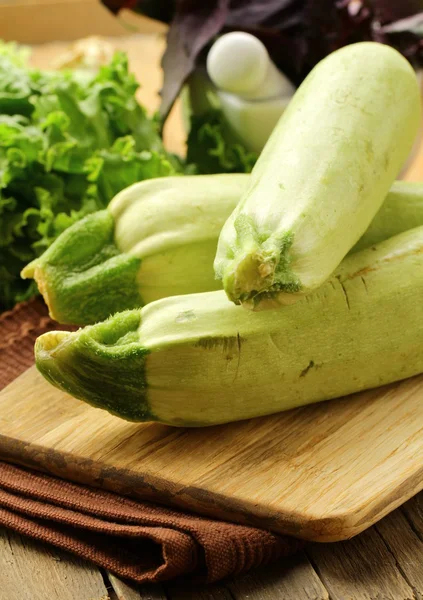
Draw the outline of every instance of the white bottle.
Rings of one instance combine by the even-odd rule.
[[[232,128],[249,149],[260,152],[281,115],[285,109],[295,90],[294,86],[278,69],[271,60],[265,47],[255,36],[242,32],[233,32],[224,35],[217,40],[210,50],[207,59],[207,73],[216,87],[222,110]]]

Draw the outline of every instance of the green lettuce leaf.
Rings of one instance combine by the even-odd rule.
[[[159,134],[157,117],[150,118],[134,97],[139,84],[129,72],[126,54],[117,53],[109,65],[102,67],[96,75],[73,72],[44,72],[27,68],[21,55],[11,46],[0,45],[0,311],[8,308],[17,302],[30,297],[37,291],[33,283],[20,279],[20,272],[25,265],[43,252],[62,231],[87,214],[105,207],[114,195],[127,186],[144,179],[183,172],[184,164],[165,151]]]
[[[224,173],[247,173],[251,171],[258,157],[255,153],[247,150],[244,145],[235,138],[229,130],[225,119],[221,111],[217,109],[212,109],[200,115],[191,114],[191,125],[187,143],[187,162],[194,172],[201,174]]]
[[[95,183],[99,199],[106,206],[110,198],[114,197],[118,192],[135,182],[151,178],[168,176],[176,174],[172,157],[164,157],[160,152],[145,150],[137,152],[135,141],[131,135],[126,137],[118,138],[111,148],[100,150],[86,163],[88,180]]]

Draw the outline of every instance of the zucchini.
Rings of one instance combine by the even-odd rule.
[[[52,317],[62,323],[85,325],[104,320],[113,313],[137,307],[166,296],[215,290],[222,286],[214,277],[212,264],[220,228],[235,206],[248,182],[248,175],[217,175],[207,176],[162,178],[138,183],[121,192],[112,202],[109,209],[95,213],[76,223],[63,233],[42,256],[25,267],[21,276],[35,278]],[[384,203],[367,231],[352,250],[364,248],[403,231],[423,224],[423,183],[394,182]]]
[[[140,306],[166,296],[221,289],[220,283],[214,279],[213,263],[219,232],[225,220],[236,205],[248,179],[248,175],[219,174],[151,179],[133,185],[120,192],[110,203],[108,209],[89,215],[63,232],[44,254],[25,267],[21,274],[23,278],[34,278],[48,306],[51,317],[62,323],[82,325],[103,320],[115,312]]]
[[[346,258],[331,278],[316,291],[295,304],[271,311],[251,312],[231,303],[222,291],[165,298],[140,309],[119,313],[104,322],[72,332],[48,332],[37,339],[35,349],[37,368],[52,384],[76,397],[128,420],[139,421],[152,420],[178,426],[205,426],[264,415],[382,385],[415,375],[423,371],[423,324],[421,302],[423,291],[423,226],[396,236]]]
[[[417,182],[396,181],[391,187],[389,192],[384,201],[382,206],[366,231],[350,252],[356,252],[369,247],[404,231],[423,225],[423,183]]]
[[[108,209],[88,216],[65,231],[42,256],[28,265],[22,272],[22,277],[34,277],[53,318],[60,322],[81,325],[91,324],[105,319],[113,313],[137,307],[166,296],[215,290],[221,287],[214,277],[212,262],[220,228],[236,204],[248,181],[248,175],[214,175],[216,176],[176,177],[145,181],[127,188],[114,199]],[[423,224],[423,183],[394,182],[382,207],[363,236],[352,250],[362,249],[401,232]]]
[[[391,47],[373,42],[364,42],[347,46],[331,54],[317,65],[301,85],[274,130],[251,174],[249,184],[233,213],[222,228],[215,261],[215,271],[231,301],[255,309],[264,309],[293,302],[317,288],[324,282],[363,234],[377,212],[412,148],[420,123],[420,95],[416,75],[407,60]]]

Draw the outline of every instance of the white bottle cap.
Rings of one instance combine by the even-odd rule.
[[[294,88],[287,78],[282,74],[272,62],[264,45],[259,39],[249,33],[241,32],[232,32],[219,37],[208,53],[207,62],[207,70],[210,78],[218,89],[251,99],[266,98],[279,95],[288,96],[292,95]]]
[[[209,51],[207,59],[207,70],[209,75],[216,87],[235,94],[248,94],[260,86],[264,79],[267,71],[269,59],[267,51],[262,42],[252,35],[244,32],[233,32],[224,35],[217,40]]]

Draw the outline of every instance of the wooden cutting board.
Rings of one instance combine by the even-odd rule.
[[[157,424],[138,424],[128,423],[74,399],[50,386],[32,367],[0,393],[0,457],[70,479],[227,519],[253,524],[312,540],[327,541],[344,539],[361,532],[423,488],[423,376],[372,391],[268,417],[203,429],[179,429]]]

